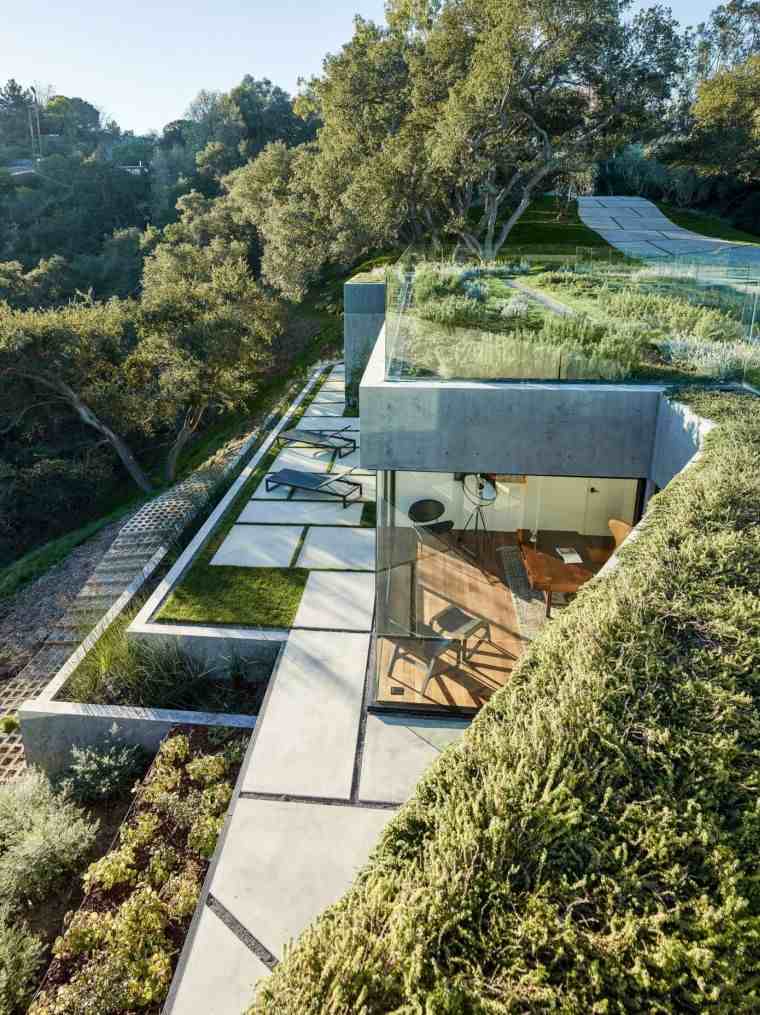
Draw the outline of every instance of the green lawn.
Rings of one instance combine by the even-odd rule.
[[[213,623],[280,628],[290,627],[297,611],[308,576],[308,570],[300,568],[254,568],[227,566],[205,566],[193,568],[157,615],[156,620],[180,623],[187,622]]]
[[[560,203],[556,197],[545,195],[532,200],[531,204],[513,229],[500,255],[507,256],[513,248],[531,248],[523,251],[540,254],[565,253],[574,253],[577,246],[607,248],[611,247],[599,234],[582,223],[577,213],[577,204],[573,202],[565,215],[559,217]]]
[[[655,202],[658,208],[677,225],[704,236],[744,243],[760,244],[760,236],[750,234],[735,228],[724,220],[716,216],[694,211],[678,209],[663,202]]]

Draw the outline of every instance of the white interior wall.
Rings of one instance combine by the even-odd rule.
[[[543,477],[529,476],[526,483],[498,483],[496,502],[484,510],[488,528],[495,531],[513,532],[518,528],[573,531],[588,535],[610,536],[607,521],[614,517],[632,523],[634,514],[637,488],[637,480],[564,477]],[[466,499],[462,485],[449,473],[405,472],[399,471],[395,473],[396,489],[395,525],[410,525],[407,514],[412,503],[427,496],[441,501],[446,508],[440,520],[452,519],[455,528],[462,528],[474,507]]]

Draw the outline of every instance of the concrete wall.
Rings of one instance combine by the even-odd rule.
[[[141,746],[150,753],[155,753],[161,741],[172,726],[183,724],[248,728],[255,728],[256,717],[172,710],[103,706],[34,700],[25,702],[18,712],[27,763],[42,768],[52,777],[70,765],[72,746],[91,747],[103,742],[114,725],[118,727],[120,737],[127,743]]]
[[[358,401],[358,385],[385,321],[385,282],[352,281],[344,284],[344,355],[346,371],[346,397],[349,405],[356,405]]]
[[[221,627],[156,623],[144,623],[138,624],[135,620],[127,632],[130,638],[153,646],[175,649],[192,658],[204,666],[223,672],[236,660],[258,660],[274,664],[278,654],[288,637],[288,630]]]
[[[700,418],[686,406],[663,396],[660,401],[652,459],[648,477],[661,489],[679,472],[685,467],[699,449],[703,437],[714,425],[711,421]]]
[[[497,382],[386,382],[383,334],[376,345],[360,386],[360,410],[362,427],[361,462],[365,468],[444,472],[475,471],[537,475],[636,478],[648,475],[654,444],[662,386],[590,384],[548,384]]]

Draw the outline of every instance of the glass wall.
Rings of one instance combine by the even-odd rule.
[[[500,380],[632,382],[760,381],[760,266],[674,257],[637,261],[621,256],[593,257],[580,250],[575,256],[523,258],[482,268],[424,261],[396,266],[388,271],[386,291],[386,377],[390,380]]]
[[[546,574],[555,595],[549,612],[563,609],[580,586],[603,565],[640,514],[643,482],[632,479],[399,472],[378,473],[376,647],[376,706],[432,711],[444,708],[475,711],[506,681],[523,651],[547,621],[547,596],[541,577]]]

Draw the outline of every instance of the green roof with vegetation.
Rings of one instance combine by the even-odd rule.
[[[447,1014],[563,1011],[596,1015],[629,1012],[748,1012],[760,1009],[760,807],[760,417],[757,398],[747,393],[692,390],[678,394],[696,413],[717,423],[705,439],[702,457],[652,500],[641,536],[622,550],[617,568],[588,585],[532,646],[506,686],[485,706],[458,744],[446,750],[423,778],[412,798],[390,822],[368,864],[346,896],[322,915],[260,988],[250,1013]]]
[[[442,380],[475,379],[588,380],[689,383],[706,380],[732,381],[760,375],[760,347],[748,338],[758,334],[753,290],[723,280],[704,281],[686,267],[645,266],[621,259],[594,258],[588,252],[548,271],[549,264],[523,259],[478,266],[418,260],[387,271],[386,363],[388,377],[401,380],[431,377]]]

